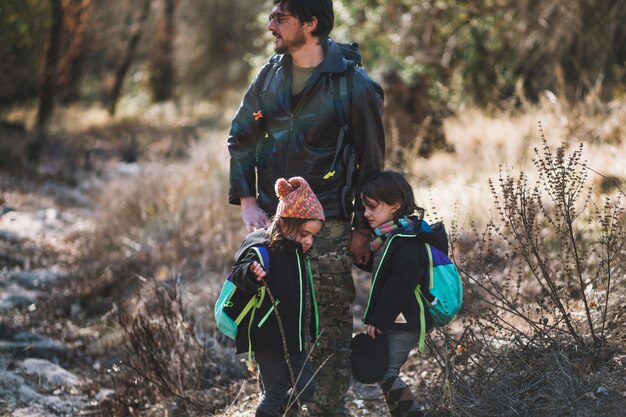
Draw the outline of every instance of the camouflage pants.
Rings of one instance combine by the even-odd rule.
[[[319,314],[321,335],[313,349],[313,364],[314,370],[320,369],[317,375],[317,388],[314,398],[314,403],[309,406],[311,415],[317,417],[349,416],[346,406],[346,395],[349,388],[351,375],[350,364],[350,343],[352,335],[353,325],[350,306],[355,296],[355,288],[351,273],[352,259],[348,251],[351,232],[350,223],[340,221],[328,220],[320,233],[315,239],[311,255],[311,263]]]

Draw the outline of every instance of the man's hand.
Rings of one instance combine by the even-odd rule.
[[[257,281],[259,282],[266,276],[266,272],[261,265],[257,262],[252,262],[250,265],[249,269],[251,273],[255,275]]]
[[[354,230],[352,232],[349,250],[354,259],[354,262],[358,265],[366,265],[369,261],[371,254],[369,243],[370,243],[371,239],[370,237],[366,236],[367,232],[361,232]]]
[[[249,233],[257,229],[265,227],[269,220],[267,214],[258,205],[255,197],[241,197],[241,215],[247,230]]]

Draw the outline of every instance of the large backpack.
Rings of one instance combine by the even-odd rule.
[[[238,333],[238,327],[242,320],[250,313],[253,317],[256,311],[263,303],[265,296],[265,287],[261,286],[254,295],[249,295],[238,289],[232,280],[232,273],[230,273],[224,283],[215,305],[214,314],[218,329],[225,335],[231,339],[235,340]],[[269,273],[269,256],[267,250],[264,246],[256,246],[251,248],[256,251],[259,258],[264,269]],[[241,292],[243,296],[239,296]],[[253,323],[251,318],[250,323]]]
[[[341,193],[342,213],[349,218],[352,212],[356,189],[352,185],[358,166],[355,148],[349,139],[351,127],[350,118],[352,87],[351,78],[355,68],[363,68],[358,43],[337,43],[346,62],[346,71],[334,77],[331,85],[333,92],[333,102],[336,113],[342,126],[339,131],[334,158],[330,168],[323,178],[328,179],[335,175],[335,168],[340,162],[345,168],[345,181]],[[271,61],[266,72],[260,74],[259,82],[262,86],[259,95],[259,99],[263,114],[263,99],[279,66]]]
[[[426,307],[435,327],[447,326],[455,317],[462,305],[463,291],[461,279],[457,269],[446,253],[424,241],[424,247],[428,260],[429,287],[425,290],[418,284],[414,292],[420,308],[420,329],[419,347],[420,351],[424,352],[425,326]],[[444,226],[437,223],[430,226],[434,229]]]

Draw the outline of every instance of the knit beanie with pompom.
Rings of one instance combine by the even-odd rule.
[[[288,180],[282,178],[278,179],[275,185],[275,190],[279,200],[277,208],[276,215],[282,218],[295,218],[325,221],[325,218],[322,206],[306,180],[300,177],[293,177]]]

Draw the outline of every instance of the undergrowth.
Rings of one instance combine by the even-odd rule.
[[[618,184],[613,194],[599,198],[588,181],[589,171],[582,157],[583,145],[569,153],[565,143],[553,150],[549,145],[540,126],[541,146],[534,149],[534,172],[529,175],[501,169],[498,180],[489,182],[496,213],[483,231],[474,228],[462,233],[454,224],[451,239],[457,264],[465,282],[466,294],[463,316],[454,333],[435,332],[431,351],[443,369],[439,409],[451,416],[529,416],[588,415],[588,410],[577,415],[577,402],[596,389],[587,377],[607,365],[624,347],[619,338],[618,324],[620,287],[623,283],[626,260],[626,226],[622,192]]]

